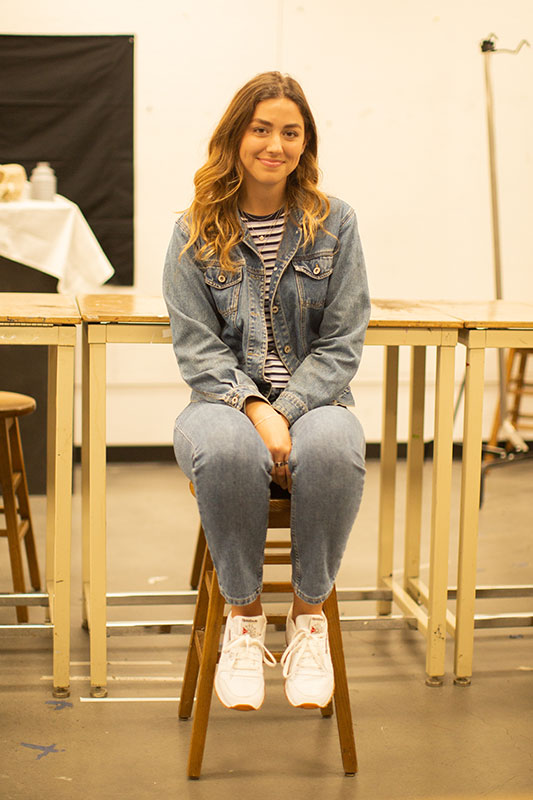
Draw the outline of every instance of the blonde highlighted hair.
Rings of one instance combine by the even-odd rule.
[[[230,250],[244,238],[238,211],[238,197],[244,174],[239,154],[240,144],[258,103],[265,100],[283,97],[296,103],[304,121],[306,145],[296,169],[288,176],[286,188],[287,210],[289,214],[297,209],[301,210],[304,244],[312,243],[328,215],[330,207],[327,196],[317,188],[319,177],[317,158],[317,131],[313,116],[302,89],[296,80],[286,75],[273,71],[259,74],[244,85],[235,95],[217,126],[209,142],[207,162],[194,174],[195,194],[193,202],[186,213],[190,235],[182,253],[194,246],[196,258],[205,262],[216,258],[224,269],[234,269]]]

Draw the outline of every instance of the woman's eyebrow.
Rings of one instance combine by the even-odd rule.
[[[258,118],[254,118],[251,122],[253,123],[257,123],[262,124],[262,125],[271,127],[272,126],[272,122]],[[302,127],[299,123],[293,122],[295,123],[289,123],[282,127],[287,128],[302,128]]]

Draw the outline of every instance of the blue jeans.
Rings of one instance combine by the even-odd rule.
[[[247,605],[261,594],[264,550],[267,528],[272,460],[267,447],[245,414],[225,404],[200,401],[191,403],[177,418],[174,433],[174,448],[178,464],[194,485],[200,516],[224,598],[232,605]],[[365,472],[364,460],[365,442],[361,425],[353,413],[341,406],[323,406],[312,410],[300,417],[290,428],[292,443],[289,466],[292,475],[291,536],[292,582],[296,594],[305,602],[315,604],[323,602],[331,591],[362,496]]]

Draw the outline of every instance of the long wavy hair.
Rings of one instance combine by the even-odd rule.
[[[287,210],[289,214],[298,209],[302,212],[302,224],[305,245],[314,241],[317,232],[329,214],[330,206],[327,196],[318,189],[319,171],[317,161],[317,133],[315,121],[301,86],[291,77],[276,71],[261,73],[246,83],[235,95],[217,126],[209,142],[207,162],[196,172],[194,180],[195,190],[194,199],[186,214],[190,235],[182,253],[194,246],[196,258],[204,262],[216,258],[223,269],[232,270],[235,266],[230,251],[243,237],[238,210],[238,198],[245,170],[238,155],[242,139],[257,106],[261,101],[277,98],[288,98],[296,104],[304,120],[305,132],[305,147],[297,167],[287,178],[286,191]]]

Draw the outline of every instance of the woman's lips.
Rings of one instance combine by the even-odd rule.
[[[260,162],[264,165],[268,167],[275,167],[280,166],[283,162],[280,160],[271,159],[259,158]]]

